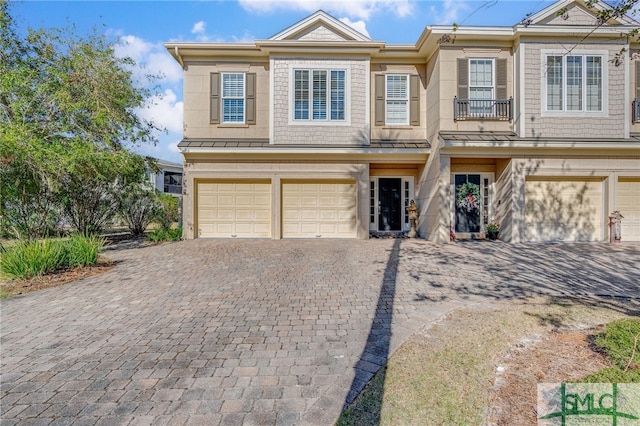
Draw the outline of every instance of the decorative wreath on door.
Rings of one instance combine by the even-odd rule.
[[[457,193],[457,206],[462,209],[466,209],[468,212],[480,208],[480,190],[479,185],[475,184],[471,182],[466,182],[459,187]]]

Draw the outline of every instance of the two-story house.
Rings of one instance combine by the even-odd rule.
[[[483,238],[489,221],[501,223],[501,238],[507,241],[602,241],[608,239],[608,214],[615,209],[623,212],[623,241],[640,241],[640,65],[630,55],[640,47],[621,34],[639,26],[632,18],[620,18],[597,26],[596,17],[582,0],[561,0],[513,27],[427,27],[414,45],[398,45],[374,41],[320,10],[268,39],[247,43],[166,43],[166,47],[184,69],[184,140],[178,145],[184,155],[183,204],[184,238],[368,238],[371,232],[402,232],[410,228],[406,207],[413,198],[420,209],[419,236],[435,241],[449,241],[451,232],[460,237]],[[613,60],[624,49],[621,61]]]

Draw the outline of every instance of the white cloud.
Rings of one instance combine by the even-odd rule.
[[[133,35],[120,35],[118,43],[115,44],[114,49],[116,56],[123,58],[128,56],[135,61],[136,65],[133,69],[134,78],[141,84],[149,83],[145,75],[151,75],[162,76],[157,83],[175,83],[180,81],[182,77],[182,70],[179,64],[171,57],[162,43],[151,43]]]
[[[338,19],[342,22],[351,27],[360,33],[368,37],[370,37],[370,36],[366,28],[366,24],[363,20],[359,20],[354,22],[352,22],[349,18],[346,17]]]
[[[240,5],[247,11],[260,13],[271,12],[278,10],[299,10],[309,12],[313,12],[319,9],[322,9],[330,13],[350,16],[357,19],[368,20],[371,15],[384,12],[386,13],[390,12],[400,17],[408,16],[413,10],[413,6],[409,0],[275,0],[239,0]]]
[[[202,34],[205,32],[206,26],[206,22],[204,21],[199,21],[194,24],[191,30],[191,33],[196,34]]]
[[[459,22],[462,13],[463,13],[471,9],[465,1],[459,0],[444,0],[440,11],[435,6],[431,6],[430,10],[431,10],[433,22],[437,25],[447,25],[455,23],[461,23]]]
[[[181,152],[179,148],[178,149],[178,145],[180,141],[178,139],[178,141],[171,143],[168,145],[168,149],[170,152],[179,153]]]
[[[137,109],[136,113],[141,118],[155,124],[159,127],[164,128],[169,132],[182,132],[183,126],[183,101],[178,101],[176,95],[171,89],[167,89],[161,94],[157,94],[147,99],[144,107]]]

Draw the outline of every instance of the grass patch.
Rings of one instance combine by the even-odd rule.
[[[104,240],[93,237],[84,237],[76,234],[67,240],[55,239],[48,239],[28,242],[20,241],[0,252],[0,274],[11,279],[27,279],[51,273],[58,270],[93,265],[97,262],[98,256],[104,245]]]
[[[549,304],[544,298],[534,303],[519,304],[511,303],[452,312],[446,319],[427,330],[429,334],[415,335],[400,348],[388,361],[385,369],[378,372],[364,390],[342,414],[337,424],[342,426],[349,425],[394,425],[439,424],[474,425],[485,423],[497,364],[515,343],[528,336],[541,336],[558,327],[604,323],[620,317],[619,313],[607,309],[568,304]],[[534,376],[529,386],[535,394],[536,380]]]
[[[594,343],[601,350],[605,353],[613,365],[612,367],[604,369],[586,377],[582,381],[594,383],[617,383],[640,382],[640,319],[620,319],[607,324],[605,331],[597,336]]]

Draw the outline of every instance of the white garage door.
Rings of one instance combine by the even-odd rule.
[[[616,197],[617,203],[616,210],[619,210],[624,217],[622,220],[622,241],[640,241],[640,178],[619,178]]]
[[[356,182],[294,182],[282,184],[283,223],[283,238],[354,238],[356,234]]]
[[[526,230],[525,234],[528,241],[599,241],[603,240],[602,227],[602,181],[599,177],[595,179],[585,178],[570,179],[564,178],[560,179],[531,177],[527,177],[525,192],[525,222]]]
[[[197,213],[198,237],[205,238],[267,238],[271,236],[271,184],[267,182],[209,182],[197,184]]]

